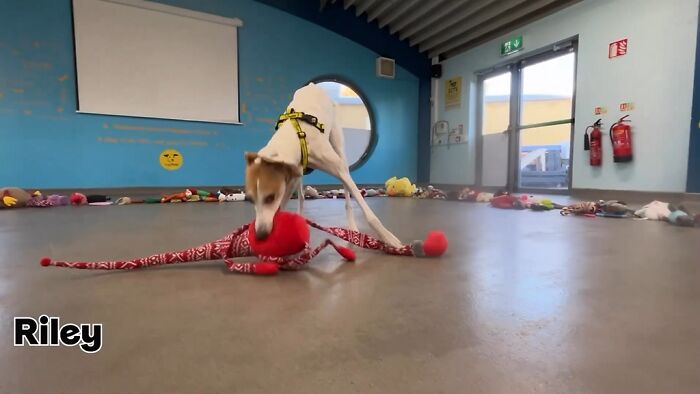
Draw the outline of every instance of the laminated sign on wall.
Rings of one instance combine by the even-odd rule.
[[[456,77],[445,81],[445,107],[448,108],[459,107],[461,104],[461,91],[462,77]]]

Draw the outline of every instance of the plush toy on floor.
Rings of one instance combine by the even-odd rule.
[[[21,208],[26,206],[28,202],[32,197],[30,193],[20,188],[14,187],[5,187],[0,189],[0,209],[13,208]]]
[[[677,206],[669,204],[670,213],[665,220],[672,224],[677,226],[688,227],[693,227],[696,225],[695,218],[691,212],[686,208],[683,205]]]
[[[405,177],[398,179],[395,176],[385,182],[386,192],[388,196],[393,197],[410,197],[414,195],[416,191],[416,186],[411,183],[409,179]]]
[[[563,216],[567,216],[571,215],[582,216],[594,217],[599,208],[598,204],[595,202],[579,202],[563,207],[559,213]]]
[[[635,216],[643,219],[650,220],[666,220],[671,213],[669,207],[669,203],[660,201],[653,201],[635,212]]]
[[[112,270],[133,269],[151,266],[198,261],[206,261],[224,259],[230,271],[234,272],[261,275],[270,275],[282,270],[295,270],[304,266],[324,248],[330,245],[344,258],[349,261],[355,261],[355,253],[351,249],[338,245],[328,238],[313,250],[309,245],[310,235],[310,226],[338,237],[362,248],[382,251],[386,254],[422,257],[439,257],[447,250],[448,242],[443,232],[432,231],[424,241],[416,241],[411,244],[395,248],[374,237],[358,232],[336,227],[325,227],[310,221],[295,213],[279,211],[273,221],[273,229],[269,236],[263,240],[256,240],[253,223],[241,227],[222,239],[178,252],[168,252],[137,259],[120,261],[78,262],[52,261],[49,257],[42,258],[40,262],[42,266],[53,266],[83,269],[97,269]],[[260,261],[253,263],[234,262],[233,258],[257,256]]]

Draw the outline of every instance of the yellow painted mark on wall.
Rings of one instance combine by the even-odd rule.
[[[57,106],[56,112],[61,113],[65,112],[64,111],[64,108],[59,106],[58,108]]]
[[[181,168],[184,160],[182,154],[178,151],[174,149],[165,149],[159,156],[159,161],[161,166],[165,169],[170,171],[177,170]]]
[[[38,41],[34,41],[33,43],[33,47],[35,48],[39,48],[41,45],[42,44]]]
[[[245,103],[241,103],[241,113],[247,113],[248,109],[247,111],[247,105]]]
[[[24,89],[22,88],[14,88],[11,90],[15,93],[19,94],[24,93]]]
[[[256,81],[259,82],[264,82],[264,78],[262,77],[256,77]]]
[[[179,134],[186,135],[211,135],[211,132],[207,130],[189,130],[185,129],[169,128],[151,127],[134,125],[116,124],[112,124],[112,128],[119,130],[137,131],[158,132]]]
[[[63,82],[69,79],[69,76],[66,74],[64,74],[60,76],[59,75],[58,80],[61,82]]]
[[[268,123],[274,125],[276,124],[276,120],[271,118],[267,118],[259,117],[255,119],[256,121],[264,123]]]
[[[102,126],[103,129],[107,129],[109,128],[109,124],[107,123],[103,123]]]
[[[0,100],[4,98],[4,93],[0,92]]]
[[[26,115],[32,115],[32,110],[25,110],[22,112]]]

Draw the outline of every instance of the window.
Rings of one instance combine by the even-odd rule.
[[[376,142],[373,117],[366,98],[356,87],[345,81],[335,78],[319,78],[313,81],[326,91],[336,104],[336,117],[344,133],[345,151],[350,170],[357,168],[369,158]]]

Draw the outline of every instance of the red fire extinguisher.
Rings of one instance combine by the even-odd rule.
[[[613,152],[614,162],[619,163],[632,161],[633,157],[632,144],[632,135],[631,126],[627,123],[631,121],[625,119],[630,115],[626,115],[611,126],[610,131],[610,137],[613,147]]]
[[[602,123],[602,119],[598,119],[593,125],[587,127],[585,132],[584,139],[584,150],[590,150],[590,166],[601,166],[602,162],[602,134],[601,129]],[[590,143],[589,140],[589,136],[588,131],[592,129],[590,136]]]

